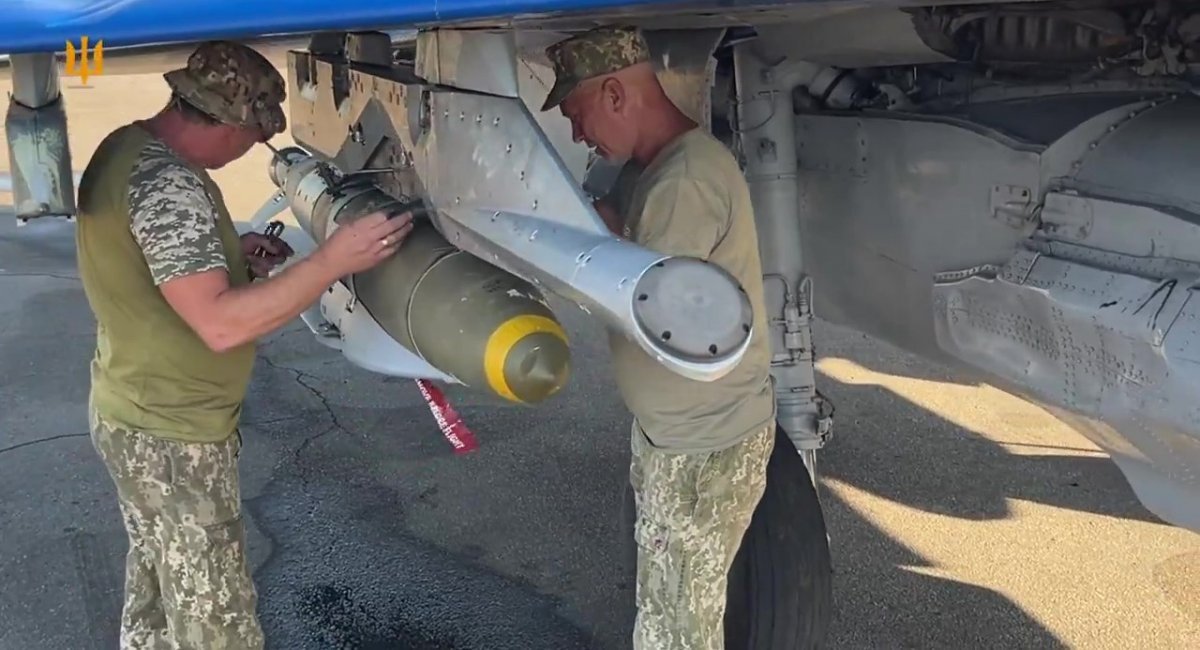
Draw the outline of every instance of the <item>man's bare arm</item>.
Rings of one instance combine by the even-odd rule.
[[[145,258],[151,277],[168,303],[211,349],[221,352],[255,340],[301,314],[338,278],[370,268],[392,254],[411,229],[411,215],[406,214],[390,219],[382,213],[371,214],[337,228],[313,254],[274,277],[233,289],[229,283],[226,257],[217,226],[218,214],[200,177],[164,147],[151,144],[147,148],[131,173],[129,195],[130,229]]]
[[[161,285],[160,289],[167,302],[213,351],[223,352],[257,339],[282,326],[312,304],[337,278],[328,267],[321,264],[318,259],[308,258],[291,266],[272,278],[237,288],[230,287],[227,271],[216,269],[176,278]]]
[[[393,254],[411,228],[411,216],[405,215],[389,219],[383,213],[376,213],[339,228],[330,239],[307,258],[292,265],[273,277],[240,287],[230,287],[225,269],[214,269],[170,279],[159,286],[168,303],[212,350],[222,352],[256,340],[282,326],[313,304],[327,288],[341,277],[370,268]]]
[[[615,208],[604,198],[594,200],[593,206],[609,230],[618,237],[622,236],[623,230],[623,220]]]
[[[636,161],[630,160],[623,164],[605,195],[594,200],[592,204],[610,231],[619,238],[624,236],[626,216],[623,211],[628,209],[628,203],[643,169]]]

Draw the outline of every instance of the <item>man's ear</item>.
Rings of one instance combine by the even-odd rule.
[[[625,90],[619,80],[614,77],[609,77],[603,80],[600,90],[603,102],[605,106],[613,111],[618,113],[622,112],[626,105],[627,97]]]

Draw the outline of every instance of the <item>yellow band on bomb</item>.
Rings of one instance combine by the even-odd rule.
[[[567,338],[563,329],[555,320],[539,315],[524,314],[511,318],[497,327],[489,337],[485,349],[484,367],[488,383],[495,392],[510,400],[524,403],[512,391],[507,382],[504,371],[508,355],[521,340],[530,335],[540,333],[550,333],[566,342]]]

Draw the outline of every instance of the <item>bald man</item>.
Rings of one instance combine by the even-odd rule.
[[[633,638],[634,650],[717,650],[723,648],[727,573],[765,486],[766,465],[774,444],[775,406],[756,228],[747,183],[730,151],[674,106],[657,80],[644,39],[633,29],[599,28],[555,44],[546,51],[556,71],[556,81],[542,109],[558,108],[572,123],[574,140],[585,142],[607,160],[630,162],[618,187],[631,186],[610,200],[599,200],[595,206],[613,232],[659,253],[699,258],[722,267],[735,276],[748,293],[754,310],[754,332],[744,360],[724,378],[713,382],[693,381],[672,373],[623,336],[609,333],[616,383],[633,416],[631,478],[638,510],[635,534],[638,546],[637,613]]]

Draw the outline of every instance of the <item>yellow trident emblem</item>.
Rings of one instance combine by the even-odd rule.
[[[80,47],[77,51],[75,46],[70,41],[66,41],[65,75],[70,76],[79,76],[82,83],[86,85],[89,75],[100,76],[103,72],[103,40],[97,41],[93,50],[91,59],[89,62],[89,37],[85,35],[80,38]]]

